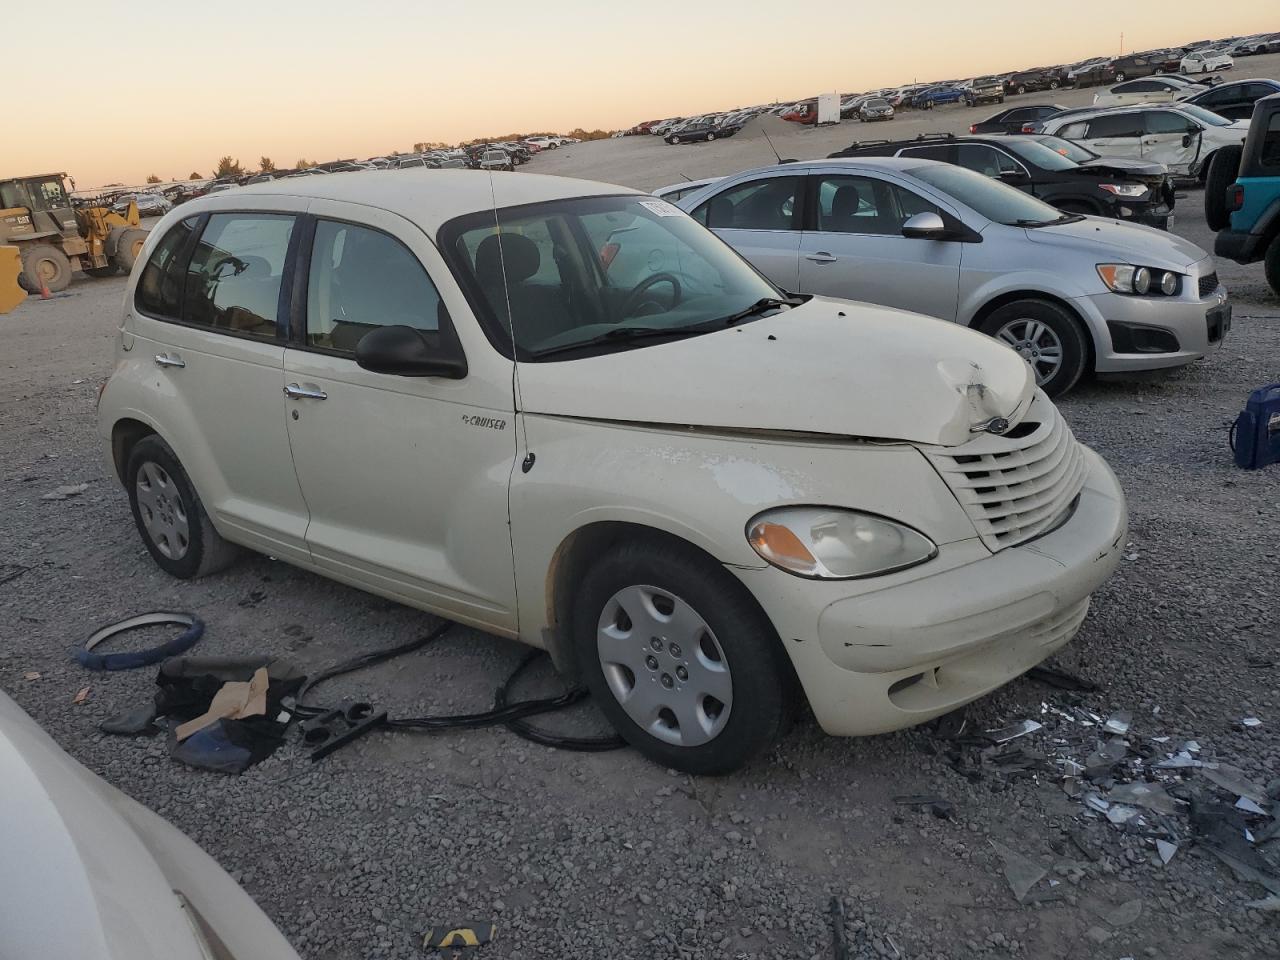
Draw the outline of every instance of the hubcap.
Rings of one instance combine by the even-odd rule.
[[[732,703],[732,680],[725,656],[709,625],[690,605],[670,592],[651,586],[635,585],[616,592],[605,605],[598,622],[598,653],[606,683],[631,720],[651,735],[676,746],[691,747],[709,742],[725,728]]]
[[[136,482],[136,497],[144,527],[152,542],[162,555],[177,561],[185,556],[189,548],[189,535],[188,512],[172,479],[162,467],[153,462],[145,462],[139,470]]]
[[[1017,319],[1003,326],[996,334],[997,338],[1015,350],[1032,367],[1038,386],[1042,386],[1056,374],[1063,364],[1063,346],[1056,333],[1047,325],[1040,321],[1031,319]]]

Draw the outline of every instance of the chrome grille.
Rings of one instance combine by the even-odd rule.
[[[973,522],[984,543],[993,551],[1025,542],[1053,528],[1063,518],[1081,491],[1088,471],[1082,450],[1060,414],[1043,394],[1038,393],[1022,424],[1015,428],[1016,438],[984,434],[959,447],[923,449]]]
[[[1203,299],[1217,290],[1220,282],[1216,271],[1198,278],[1198,295],[1199,299]]]

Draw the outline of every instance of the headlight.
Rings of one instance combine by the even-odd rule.
[[[1138,198],[1143,196],[1148,192],[1148,188],[1139,184],[1116,184],[1104,183],[1099,185],[1100,188],[1116,196],[1126,198]]]
[[[846,509],[822,507],[787,507],[767,511],[754,518],[747,526],[747,537],[754,550],[770,564],[799,576],[818,579],[848,579],[885,574],[923,563],[937,554],[937,548],[933,542],[912,528],[878,516]]]
[[[1180,275],[1175,272],[1126,264],[1098,264],[1096,268],[1101,279],[1108,288],[1115,293],[1129,295],[1157,295],[1172,296],[1178,293],[1180,286]]]

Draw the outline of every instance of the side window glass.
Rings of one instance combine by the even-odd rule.
[[[869,235],[892,235],[900,232],[901,220],[895,207],[891,186],[880,181],[864,177],[842,176],[827,176],[818,181],[818,227],[820,231]]]
[[[192,256],[185,283],[183,321],[265,340],[275,340],[279,297],[287,251],[295,220],[290,215],[234,213],[215,214],[210,217]]]
[[[1020,108],[1008,112],[1004,117],[1004,122],[1015,123],[1025,122],[1032,119],[1035,115],[1035,111],[1025,108]]]
[[[1259,158],[1259,162],[1264,166],[1280,168],[1280,111],[1271,115]]]
[[[1000,171],[1000,153],[993,148],[982,144],[960,144],[958,151],[958,164],[965,168],[992,178],[998,177]]]
[[[1068,125],[1062,128],[1057,135],[1065,139],[1073,140],[1086,139],[1088,125],[1084,122],[1077,122]]]
[[[950,148],[942,145],[935,146],[915,147],[899,151],[898,156],[934,160],[944,162],[950,162],[949,152]]]
[[[727,190],[710,199],[705,206],[705,223],[708,227],[725,229],[790,230],[801,178],[797,177],[775,177],[749,182]]]
[[[417,258],[395,238],[374,229],[323,219],[317,223],[312,249],[308,282],[306,337],[307,345],[353,355],[359,340],[368,332],[382,326],[402,325],[436,334],[447,320],[439,293]]]
[[[941,214],[941,210],[936,205],[908,189],[894,185],[893,190],[900,213],[903,222],[920,213],[932,213]]]
[[[1141,114],[1133,113],[1097,117],[1088,122],[1088,139],[1094,139],[1138,137],[1141,132]]]
[[[1145,129],[1147,134],[1173,134],[1180,135],[1188,132],[1190,125],[1188,118],[1180,114],[1163,111],[1145,113]]]
[[[180,318],[185,265],[181,257],[195,225],[195,219],[187,219],[173,226],[156,247],[143,270],[136,289],[135,300],[137,308],[140,312],[157,317],[176,320]]]

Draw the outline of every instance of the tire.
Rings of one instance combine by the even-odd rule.
[[[1016,350],[1033,366],[1038,386],[1051,397],[1061,396],[1071,389],[1085,373],[1090,358],[1088,335],[1078,320],[1063,308],[1049,301],[1025,298],[997,308],[980,325],[980,330]],[[1038,351],[1053,345],[1056,340],[1060,362],[1053,369]],[[1036,329],[1032,324],[1038,324],[1048,332]]]
[[[677,138],[673,137],[667,137],[666,142],[670,145],[675,145],[679,142]]]
[[[1271,240],[1264,258],[1264,274],[1273,293],[1280,297],[1280,234]]]
[[[179,579],[196,579],[221,570],[230,565],[239,554],[239,548],[224,540],[214,528],[188,476],[169,445],[155,434],[139,440],[130,453],[125,470],[125,483],[133,515],[139,534],[155,562],[166,572]]]
[[[1122,71],[1116,73],[1114,80],[1118,83],[1124,82],[1126,78],[1126,74]]]
[[[1026,93],[1027,89],[1025,85],[1019,84],[1016,89],[1016,94],[1022,95]]]
[[[147,232],[138,228],[130,228],[122,231],[118,237],[114,259],[117,265],[124,274],[130,274],[137,260],[147,236]]]
[[[1227,209],[1226,191],[1237,178],[1243,151],[1242,147],[1233,145],[1219,148],[1209,159],[1205,180],[1204,206],[1206,222],[1210,230],[1217,232],[1229,226],[1230,215]]]
[[[786,727],[794,694],[794,675],[774,629],[743,584],[720,565],[688,545],[654,537],[618,544],[594,562],[577,588],[572,607],[572,631],[582,675],[595,700],[624,739],[654,762],[692,774],[709,775],[729,773],[774,744]],[[664,617],[685,621],[678,635]]]
[[[30,293],[40,293],[43,284],[52,293],[60,292],[69,286],[72,276],[72,267],[69,259],[61,250],[49,244],[41,243],[23,247],[21,255],[22,271],[20,277],[21,285]]]
[[[1049,89],[1054,90],[1058,89],[1060,85],[1058,80],[1054,79],[1049,81]]]
[[[717,138],[714,132],[708,132],[706,139],[708,143],[709,142],[713,141]]]

